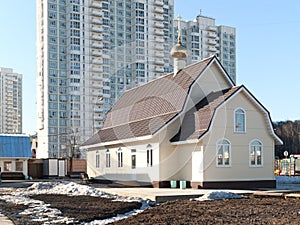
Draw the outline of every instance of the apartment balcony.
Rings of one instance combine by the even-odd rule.
[[[163,9],[159,7],[158,9],[158,7],[154,7],[154,11],[153,9],[154,13],[162,13],[163,15],[164,11]]]
[[[155,52],[155,56],[158,57],[164,57],[164,54],[163,53],[159,51],[160,52]]]
[[[90,7],[93,8],[101,9],[102,8],[102,4],[97,2],[92,2],[91,4],[90,2]]]
[[[101,93],[103,92],[98,91],[92,92],[91,96],[92,95],[93,96],[97,96],[95,97],[99,98],[104,95]]]
[[[92,67],[91,70],[93,72],[102,72],[103,71],[102,67]]]
[[[98,16],[102,17],[103,16],[103,12],[98,10],[93,9],[89,12],[91,12],[91,15],[96,16]]]
[[[208,31],[212,31],[216,32],[217,31],[217,27],[213,26],[208,26],[207,29]]]
[[[97,121],[103,121],[104,119],[104,117],[102,116],[96,116],[98,115],[94,116],[94,120]]]
[[[96,42],[92,42],[92,47],[99,48],[103,48],[103,43]]]
[[[94,110],[95,113],[102,113],[103,111],[104,110],[100,107],[98,108],[97,106]]]
[[[155,38],[154,40],[157,42],[164,43],[164,39],[162,38]]]
[[[164,61],[162,60],[154,60],[154,64],[160,65],[164,65]]]
[[[93,18],[95,19],[91,19],[90,22],[92,24],[102,24],[102,20],[100,19],[99,19]]]
[[[218,37],[217,36],[216,33],[212,32],[208,32],[207,35],[207,37],[214,38]]]
[[[164,21],[164,17],[161,15],[154,15],[153,19],[156,20],[160,21]]]
[[[154,71],[157,72],[164,72],[164,68],[160,67],[154,67]]]
[[[103,36],[101,35],[92,35],[91,38],[93,40],[103,40]]]
[[[161,30],[155,29],[154,32],[154,34],[162,36],[164,35],[164,32]]]
[[[216,45],[217,44],[216,40],[212,39],[208,39],[206,43],[209,45]]]
[[[163,22],[154,22],[154,27],[160,28],[164,28],[164,26]]]
[[[102,60],[98,59],[92,59],[91,62],[93,64],[99,64],[97,65],[102,64]]]
[[[95,124],[94,127],[96,129],[100,129],[104,126],[101,124]]]
[[[218,50],[214,47],[207,47],[207,51],[214,52],[216,52]]]
[[[103,89],[106,90],[110,90],[111,89],[110,86],[103,86]]]
[[[155,5],[162,6],[164,5],[163,0],[155,0],[154,3]]]
[[[95,51],[95,50],[90,53],[94,56],[102,56],[102,51],[101,50]]]
[[[91,29],[91,31],[98,32],[103,32],[103,28],[101,27],[96,26],[92,26]]]
[[[92,74],[92,80],[98,81],[102,81],[102,76],[94,74]]]
[[[100,83],[94,83],[93,82],[92,87],[98,88],[102,88],[103,85]]]
[[[161,44],[155,44],[154,48],[157,50],[164,50],[164,46]]]

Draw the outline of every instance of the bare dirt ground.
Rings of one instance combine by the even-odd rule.
[[[176,225],[183,224],[259,224],[300,224],[300,200],[296,199],[270,198],[257,198],[251,197],[247,199],[235,199],[212,201],[206,201],[202,202],[198,201],[184,200],[164,203],[159,206],[146,210],[142,213],[127,219],[115,222],[114,224],[122,225],[129,224],[172,224]]]
[[[123,220],[117,221],[112,224],[168,224],[262,224],[299,224],[300,218],[300,200],[295,198],[290,198],[286,199],[277,197],[259,197],[249,196],[248,198],[242,199],[234,199],[211,201],[180,200],[167,202],[154,207],[147,209],[141,213]],[[87,196],[48,195],[33,195],[30,198],[41,200],[51,205],[52,208],[56,208],[60,210],[64,216],[77,219],[79,225],[82,222],[86,222],[108,218],[136,209],[140,208],[141,204],[134,202],[119,202],[104,198]],[[37,224],[43,224],[40,222],[33,222],[29,216],[21,215],[20,212],[24,211],[28,206],[9,203],[2,201],[0,196],[0,212],[6,215],[17,225],[26,224],[30,225]]]

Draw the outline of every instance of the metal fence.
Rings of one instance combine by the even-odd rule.
[[[300,158],[290,157],[291,158],[279,159],[275,159],[274,171],[275,175],[281,175],[296,176],[300,176]]]

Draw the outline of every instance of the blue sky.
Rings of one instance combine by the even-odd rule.
[[[237,31],[237,84],[244,84],[270,112],[273,121],[290,120],[300,119],[299,89],[300,79],[300,71],[298,67],[300,48],[300,1],[292,0],[251,0],[246,1],[236,0],[175,0],[175,16],[180,15],[183,20],[193,20],[201,12],[203,16],[211,17],[216,19],[216,25],[225,25],[235,27]],[[35,0],[0,0],[0,67],[13,68],[15,72],[23,74],[23,133],[33,133],[36,129],[36,69],[35,42],[36,38],[35,29]]]

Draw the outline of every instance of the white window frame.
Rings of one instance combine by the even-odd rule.
[[[95,160],[96,160],[95,162],[95,166],[98,170],[100,167],[100,155],[99,151],[96,151],[96,155]]]
[[[131,169],[136,169],[137,165],[136,150],[137,149],[131,149]]]
[[[148,144],[147,147],[147,152],[146,150],[147,156],[147,167],[153,167],[153,149],[151,144]]]
[[[122,168],[123,166],[123,152],[121,148],[119,148],[117,153],[118,157],[118,168]]]
[[[237,133],[246,133],[246,111],[242,108],[238,108],[234,110],[234,132]],[[244,128],[243,130],[239,130],[237,122],[237,114],[242,114],[244,116],[243,120],[244,118],[243,124],[244,122]],[[242,111],[242,113],[241,113],[237,111]]]
[[[111,166],[111,157],[109,149],[107,149],[106,152],[106,168],[110,168]]]
[[[264,160],[263,154],[264,156],[263,151],[263,144],[261,140],[257,139],[254,139],[250,141],[249,146],[249,167],[263,167],[263,158]],[[258,153],[257,149],[258,147],[262,148],[260,149],[261,159],[260,158],[261,162],[259,165],[258,162],[258,158],[257,151]],[[252,147],[256,148],[254,150],[254,163],[253,165],[251,159],[252,153]],[[254,144],[254,142],[259,142],[260,144],[261,145]]]
[[[216,143],[216,167],[231,167],[231,157],[232,159],[231,150],[231,144],[229,140],[225,138],[221,139]],[[227,146],[228,146],[229,160],[229,164],[225,164],[224,149],[225,151],[224,147]],[[222,145],[222,164],[219,164],[219,147],[221,147]],[[227,143],[225,144],[222,142],[226,141]]]

